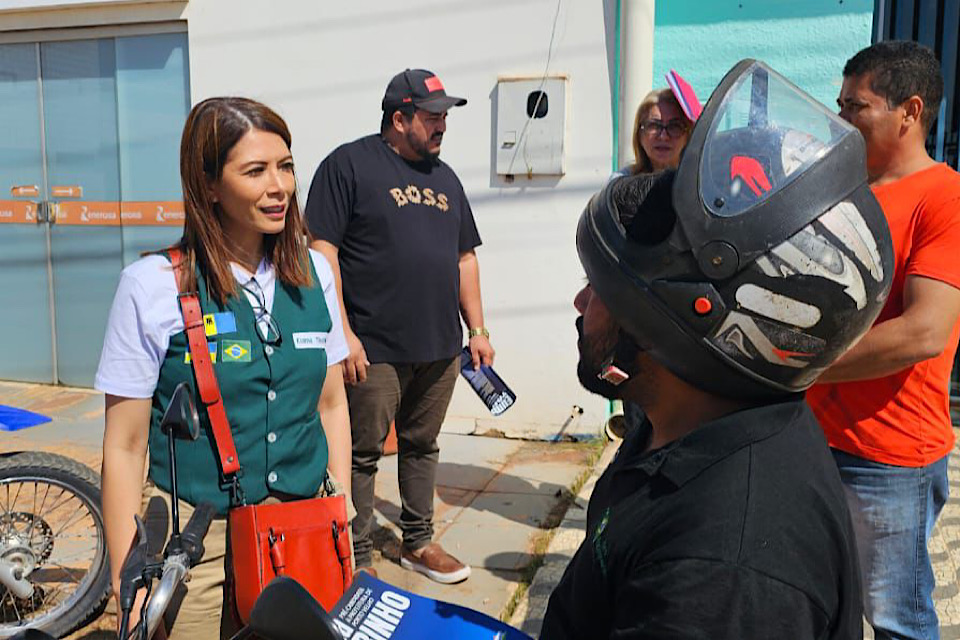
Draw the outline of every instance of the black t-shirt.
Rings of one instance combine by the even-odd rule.
[[[798,399],[738,412],[706,424],[660,450],[643,452],[652,430],[648,421],[628,436],[615,459],[599,479],[589,504],[586,537],[549,601],[541,638],[719,639],[862,639],[862,605],[854,537],[839,475],[820,428],[806,404]]]
[[[462,333],[459,317],[459,256],[481,244],[473,215],[459,179],[447,164],[410,163],[393,151],[378,133],[338,147],[320,164],[312,183],[304,214],[312,236],[338,246],[344,302],[351,328],[360,339],[371,362],[429,362],[455,356],[462,346]]]

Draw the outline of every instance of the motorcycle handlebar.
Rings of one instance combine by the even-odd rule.
[[[209,503],[205,502],[197,505],[187,524],[182,531],[180,537],[180,547],[171,551],[164,561],[160,580],[148,601],[145,617],[147,638],[152,638],[177,588],[185,579],[190,568],[199,562],[204,552],[203,540],[216,513],[215,507]]]
[[[212,520],[216,513],[216,508],[210,503],[205,502],[198,504],[181,534],[181,544],[189,559],[190,566],[197,564],[204,554],[203,540],[209,529]]]
[[[121,608],[128,611],[133,604],[136,592],[143,583],[143,571],[147,564],[148,546],[148,534],[144,523],[138,514],[134,516],[137,533],[122,565],[120,575],[121,581],[120,598]]]
[[[190,564],[189,558],[186,553],[175,553],[164,560],[161,579],[151,595],[147,607],[145,616],[147,633],[146,638],[152,638],[170,602],[177,587],[185,580]]]

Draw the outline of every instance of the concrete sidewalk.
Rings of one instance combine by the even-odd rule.
[[[960,500],[957,495],[960,491],[960,429],[955,428],[954,432],[958,439],[948,464],[949,490],[951,494],[942,512],[931,538],[928,548],[932,558],[937,586],[934,593],[940,624],[941,640],[960,640]]]
[[[542,557],[542,564],[523,595],[519,600],[513,614],[506,622],[535,638],[539,636],[550,595],[561,579],[566,567],[585,537],[587,506],[595,484],[612,459],[618,448],[620,442],[611,442],[606,445],[597,463],[593,466],[589,476],[576,496],[553,535]]]
[[[496,617],[509,617],[509,622],[534,637],[538,635],[549,596],[584,536],[586,506],[597,478],[616,451],[616,443],[608,444],[594,466],[599,444],[560,444],[482,437],[445,429],[440,438],[441,454],[435,510],[436,537],[448,550],[473,566],[472,578],[458,585],[442,586],[399,567],[399,494],[395,456],[381,460],[377,483],[377,522],[375,565],[383,580],[421,594],[468,606]],[[30,410],[55,418],[52,422],[19,432],[0,433],[0,452],[18,450],[44,450],[68,455],[99,470],[103,420],[103,397],[97,392],[59,387],[0,382],[0,403]],[[929,543],[938,585],[935,592],[943,640],[960,640],[960,500],[949,500]],[[71,637],[80,640],[107,640],[116,622],[109,613],[94,624]],[[960,491],[960,444],[949,463],[951,492]],[[572,503],[567,489],[586,475],[590,475]],[[518,586],[525,583],[541,561],[530,586],[518,597]],[[873,638],[868,628],[865,638]]]
[[[395,523],[399,522],[400,504],[395,456],[381,460],[377,481],[377,519],[381,529],[375,537],[378,551],[373,564],[382,580],[419,594],[464,605],[495,617],[501,616],[533,560],[538,540],[560,521],[568,503],[569,488],[585,469],[593,450],[590,445],[536,442],[440,434],[441,458],[435,507],[435,539],[451,553],[472,567],[472,576],[458,585],[441,585],[399,567],[400,530]]]
[[[436,539],[449,551],[472,566],[472,576],[462,584],[447,586],[434,583],[421,575],[401,569],[398,563],[400,534],[398,524],[400,509],[396,456],[382,459],[377,480],[375,567],[384,581],[416,593],[467,606],[499,618],[512,606],[517,587],[529,579],[536,549],[561,519],[572,498],[568,488],[587,474],[589,463],[596,459],[599,443],[584,444],[526,441],[448,433],[446,427],[440,437],[441,452],[435,508]],[[0,382],[0,404],[26,409],[52,417],[53,422],[17,432],[0,432],[0,451],[41,450],[68,455],[99,471],[103,428],[103,396],[97,392],[50,386]],[[112,614],[106,614],[94,624],[70,637],[80,640],[101,640],[114,637],[105,630],[116,628]]]

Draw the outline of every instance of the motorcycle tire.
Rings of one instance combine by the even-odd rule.
[[[100,478],[93,470],[65,456],[42,452],[23,452],[0,458],[0,558],[29,563],[31,572],[27,577],[34,586],[34,595],[27,601],[20,600],[0,584],[0,639],[10,638],[27,628],[39,629],[59,639],[94,621],[104,611],[111,593],[109,568],[101,504]],[[47,611],[43,610],[48,596],[60,594],[39,580],[44,571],[51,574],[51,581],[58,584],[70,578],[76,582],[75,590]],[[75,550],[77,546],[90,547],[88,565],[77,568],[62,563],[78,555]],[[39,508],[25,510],[29,500],[19,501],[24,490],[34,493],[33,505],[42,497]],[[58,546],[70,552],[60,563],[53,562]],[[23,612],[37,606],[38,597],[40,611],[24,617]],[[49,499],[53,508],[48,514],[43,511]]]

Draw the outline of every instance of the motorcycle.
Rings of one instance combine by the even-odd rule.
[[[160,423],[160,429],[167,437],[170,462],[171,510],[171,533],[161,559],[152,557],[149,551],[151,547],[145,525],[139,515],[135,516],[137,534],[120,570],[120,640],[135,638],[146,640],[153,637],[176,590],[186,579],[190,568],[199,562],[204,552],[203,542],[215,513],[214,505],[205,502],[197,505],[187,524],[181,532],[179,521],[179,496],[177,478],[176,440],[181,439],[196,440],[199,436],[199,418],[186,383],[181,383],[176,387]],[[139,589],[146,589],[147,595],[141,610],[140,621],[129,631],[129,620]],[[157,587],[153,587],[154,580],[159,580]]]
[[[121,568],[120,607],[121,622],[119,640],[145,640],[153,637],[176,590],[186,579],[189,571],[204,555],[203,541],[216,510],[210,503],[199,503],[185,527],[180,530],[176,461],[176,440],[181,439],[197,440],[199,433],[199,419],[187,385],[177,386],[159,426],[167,436],[171,465],[171,533],[162,557],[154,557],[146,526],[140,516],[135,516],[137,530],[134,540]],[[330,617],[305,589],[292,579],[281,577],[270,583],[261,594],[251,612],[249,624],[234,637],[239,640],[256,636],[268,640],[343,640]],[[12,640],[51,640],[66,633],[61,627],[36,625],[25,629],[22,625],[3,637]],[[103,526],[99,508],[99,479],[89,470],[75,462],[63,459],[70,463],[69,468],[78,474],[85,469],[88,483],[96,488],[95,500],[88,500],[83,504],[96,510],[98,538],[103,540]],[[139,590],[146,590],[139,622],[130,630],[129,621]],[[28,587],[22,584],[25,573],[13,567],[8,572],[15,586],[25,593]],[[45,454],[29,454],[33,459],[38,455],[48,464],[62,457]],[[13,562],[0,559],[0,569],[6,569]],[[0,512],[0,518],[9,517],[10,510]],[[105,579],[109,580],[109,572],[104,569]],[[0,492],[0,508],[4,496]]]
[[[423,637],[417,633],[424,628],[446,629],[440,637],[461,637],[455,629],[472,629],[471,637],[491,637],[518,640],[530,640],[527,636],[479,612],[408,593],[372,578],[360,578],[329,613],[294,579],[279,575],[267,585],[254,603],[248,622],[231,640],[342,640],[346,637],[373,637],[374,630],[365,635],[367,629],[398,628],[405,611],[409,610],[412,627],[405,627],[405,637]],[[140,516],[135,516],[137,533],[120,570],[120,640],[148,640],[152,638],[174,594],[204,554],[203,541],[215,512],[214,507],[208,503],[199,503],[181,533],[179,525],[176,449],[177,439],[197,439],[199,432],[199,420],[187,384],[181,384],[176,388],[159,426],[167,436],[170,457],[171,517],[172,530],[162,557],[152,557],[148,530]],[[358,605],[363,615],[343,616],[344,601],[355,602],[354,596],[367,601],[369,605]],[[141,606],[139,621],[131,630],[129,622],[139,590],[147,590]],[[22,640],[41,640],[42,636],[26,637]],[[476,636],[478,628],[489,635]]]
[[[263,590],[255,603],[250,615],[249,623],[230,640],[248,640],[256,637],[265,640],[345,640],[333,622],[332,618],[300,584],[288,577],[280,576],[271,581]],[[10,640],[55,640],[52,636],[36,630],[26,630]]]
[[[284,576],[278,576],[267,585],[255,602],[247,625],[231,638],[231,640],[245,640],[258,637],[267,640],[345,640],[343,636],[334,623],[332,618],[310,594],[307,590],[294,579]]]
[[[28,628],[42,630],[57,637],[62,637],[91,622],[103,612],[110,595],[110,580],[101,503],[99,475],[86,466],[64,456],[50,453],[29,451],[0,455],[0,639],[10,638]]]

